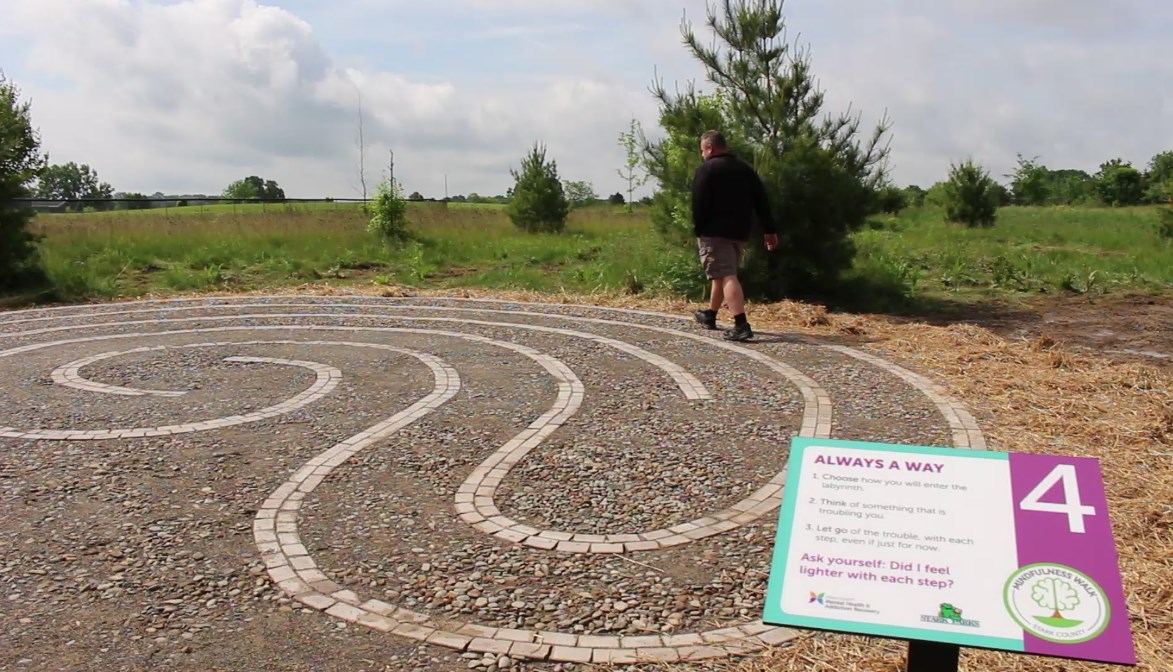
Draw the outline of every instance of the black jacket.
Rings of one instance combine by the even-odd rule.
[[[706,159],[695,173],[692,188],[692,218],[694,233],[697,237],[720,237],[743,241],[748,241],[755,213],[765,233],[776,233],[763,184],[753,167],[729,152]]]

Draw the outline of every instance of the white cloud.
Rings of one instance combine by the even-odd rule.
[[[394,147],[397,175],[408,189],[439,196],[447,173],[451,193],[503,193],[511,181],[508,171],[537,139],[547,143],[565,178],[592,180],[601,194],[621,190],[622,151],[615,140],[632,115],[654,130],[657,106],[648,89],[656,69],[667,83],[704,78],[680,42],[679,24],[684,12],[704,32],[704,0],[598,0],[592,4],[534,0],[435,0],[427,5],[406,0],[268,0],[281,8],[246,0],[185,0],[165,3],[123,0],[1,0],[6,7],[1,33],[21,38],[0,49],[8,73],[33,100],[33,113],[54,161],[86,161],[118,189],[214,192],[247,173],[278,180],[292,196],[355,196],[357,103],[362,92],[369,175],[377,175]],[[896,181],[927,184],[943,177],[950,161],[972,155],[1000,175],[1012,167],[1015,152],[1042,156],[1047,165],[1089,169],[1116,155],[1141,164],[1157,151],[1173,147],[1173,66],[1160,56],[1173,12],[1162,4],[1125,0],[1112,8],[1083,0],[943,0],[790,0],[785,4],[791,36],[812,47],[815,72],[827,92],[827,110],[860,109],[869,123],[887,111],[894,123],[892,146]]]
[[[119,189],[217,191],[231,180],[253,173],[279,181],[292,196],[355,196],[357,111],[361,91],[370,187],[394,146],[398,176],[408,189],[439,196],[446,170],[453,193],[505,191],[510,160],[516,163],[534,141],[546,141],[566,177],[604,180],[619,165],[615,139],[633,110],[646,117],[655,110],[647,96],[606,81],[572,77],[499,86],[492,80],[458,86],[449,81],[425,82],[403,73],[345,68],[324,53],[310,25],[288,11],[247,0],[191,0],[167,5],[133,4],[118,1],[24,0],[17,3],[17,27],[36,40],[28,57],[33,73],[65,78],[74,83],[70,91],[38,90],[34,87],[34,115],[55,161],[75,160],[89,163]],[[495,37],[576,32],[574,24],[496,28]]]

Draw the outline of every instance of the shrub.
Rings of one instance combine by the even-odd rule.
[[[1173,207],[1159,209],[1159,221],[1157,225],[1157,235],[1163,239],[1173,241]]]
[[[946,202],[946,181],[939,181],[931,185],[926,192],[923,201],[924,205],[936,207],[944,207]]]
[[[377,235],[385,241],[392,243],[402,242],[410,238],[407,216],[407,204],[397,183],[385,180],[379,184],[377,194],[369,206],[370,219],[368,230]]]
[[[909,207],[920,207],[924,206],[927,194],[927,191],[917,185],[911,185],[904,189],[905,200]]]
[[[1000,187],[988,174],[984,169],[969,159],[959,165],[951,165],[949,179],[944,183],[943,192],[946,217],[949,221],[963,223],[970,227],[990,227],[994,225],[1001,192]]]
[[[903,210],[909,206],[909,195],[906,191],[892,185],[888,185],[879,189],[875,194],[875,210],[887,214],[898,214]]]
[[[1037,161],[1037,157],[1029,159],[1017,154],[1017,165],[1014,172],[1008,176],[1011,180],[1010,192],[1012,202],[1016,205],[1035,206],[1044,204],[1047,200],[1049,195],[1049,170]]]
[[[1143,175],[1129,163],[1117,158],[1103,163],[1095,177],[1096,189],[1100,198],[1107,206],[1129,206],[1141,203],[1144,197],[1144,184]]]

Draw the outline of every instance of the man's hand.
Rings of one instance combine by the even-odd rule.
[[[767,250],[772,251],[776,249],[778,245],[778,236],[775,234],[764,234],[764,240]]]

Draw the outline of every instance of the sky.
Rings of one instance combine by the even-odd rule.
[[[710,90],[704,70],[681,42],[681,23],[688,20],[708,43],[705,0],[74,0],[0,0],[0,67],[32,105],[32,115],[51,163],[86,162],[118,191],[219,194],[230,182],[252,174],[277,181],[291,198],[360,197],[358,130],[361,109],[367,183],[372,194],[394,151],[395,176],[405,190],[432,198],[450,194],[505,194],[522,159],[536,142],[544,143],[562,179],[589,181],[601,196],[627,190],[618,173],[626,158],[618,137],[635,118],[650,137],[658,136],[657,103],[649,89],[655,81]],[[1156,152],[1173,149],[1173,58],[1169,58],[1168,36],[1173,34],[1173,1],[1155,0],[789,0],[784,3],[788,41],[809,51],[828,114],[859,113],[864,132],[886,115],[891,124],[889,170],[895,184],[928,186],[945,177],[951,164],[972,157],[1003,183],[1020,153],[1053,168],[1078,168],[1094,173],[1103,161],[1118,157],[1142,169]],[[652,193],[648,183],[635,196]]]

